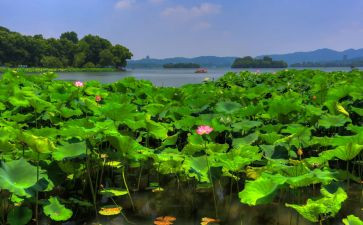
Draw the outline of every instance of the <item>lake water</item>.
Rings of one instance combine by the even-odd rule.
[[[282,69],[242,69],[220,68],[215,69],[208,69],[208,73],[198,74],[195,73],[195,69],[129,69],[123,72],[82,72],[60,73],[58,79],[63,80],[79,80],[83,81],[92,80],[97,80],[103,83],[110,83],[121,79],[125,77],[131,76],[140,79],[147,80],[151,81],[154,85],[161,86],[181,86],[185,84],[196,83],[202,82],[208,76],[211,80],[216,79],[222,76],[228,72],[235,72],[246,71],[246,70],[254,72],[260,71],[261,73],[266,72],[274,72]],[[347,67],[337,68],[312,68],[328,72],[333,71],[350,71],[351,69]],[[363,70],[363,67],[358,69]]]

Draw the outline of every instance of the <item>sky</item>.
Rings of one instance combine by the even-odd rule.
[[[87,34],[99,35],[109,40],[114,44],[121,44],[129,48],[134,55],[134,60],[148,56],[155,58],[162,58],[179,56],[190,57],[210,55],[223,56],[251,56],[302,51],[309,51],[321,48],[329,48],[340,51],[351,48],[363,48],[363,0],[0,0],[0,25],[27,35],[41,34],[45,37],[59,37],[64,31],[75,31],[81,37]]]

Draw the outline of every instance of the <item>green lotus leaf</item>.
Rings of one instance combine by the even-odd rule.
[[[253,181],[246,181],[245,188],[239,194],[240,201],[245,204],[251,205],[256,206],[254,205],[266,204],[271,202],[276,194],[276,191],[286,182],[287,178],[278,174],[274,175],[263,173],[260,177]]]
[[[49,216],[52,220],[57,221],[65,221],[71,218],[73,214],[72,210],[68,209],[62,204],[59,201],[57,197],[51,197],[48,199],[49,203],[43,206],[43,210],[45,215]]]
[[[66,158],[74,158],[86,154],[86,144],[83,140],[83,142],[73,143],[64,142],[63,145],[59,146],[58,147],[52,154],[53,158],[58,161],[62,160]]]
[[[342,221],[344,224],[345,225],[363,225],[363,221],[361,220],[360,219],[360,218],[353,215],[349,215],[349,217],[348,215],[346,219],[345,217]]]
[[[117,188],[106,188],[102,190],[101,189],[100,194],[107,197],[111,197],[118,196],[127,195],[128,193],[129,192],[125,189]]]
[[[342,160],[349,161],[347,160],[351,160],[357,156],[363,149],[363,145],[349,143],[344,146],[340,146],[338,147],[334,150],[333,151],[336,157]]]
[[[24,225],[28,224],[32,217],[32,210],[26,207],[22,207],[15,207],[11,209],[7,216],[7,222],[11,225]]]
[[[322,116],[320,120],[319,121],[319,125],[325,128],[336,127],[344,126],[347,122],[351,122],[351,120],[343,115],[342,114],[336,115],[327,114],[327,115]]]
[[[38,136],[34,135],[30,133],[24,132],[23,134],[24,142],[33,150],[40,153],[51,153],[55,148],[54,143],[46,137]]]
[[[238,103],[230,101],[226,101],[228,102],[218,102],[216,105],[216,111],[220,113],[231,114],[238,112],[241,108],[241,105]]]
[[[182,166],[185,172],[189,177],[193,177],[197,179],[197,180],[201,182],[205,182],[210,183],[210,179],[208,175],[208,167],[207,158],[203,156],[199,157],[186,157],[184,162]]]
[[[0,169],[0,189],[6,189],[15,194],[19,196],[29,196],[27,189],[33,186],[37,183],[37,168],[29,163],[24,159],[20,159],[18,160],[14,160],[9,162],[3,163]]]
[[[294,98],[290,98],[283,96],[278,96],[269,102],[269,108],[268,113],[273,117],[274,117],[280,114],[283,115],[288,115],[289,113],[296,112],[300,111],[302,107],[301,103],[300,105],[301,100],[299,99]]]
[[[168,136],[168,128],[165,127],[162,123],[158,123],[148,119],[146,121],[146,128],[149,132],[152,135],[156,138],[158,139],[165,140]]]
[[[254,132],[256,133],[253,133],[242,138],[234,138],[233,141],[233,146],[236,147],[240,146],[241,145],[248,145],[252,144],[256,141],[258,140],[259,136],[259,132]]]
[[[319,222],[319,219],[323,216],[329,216],[334,217],[339,211],[343,202],[347,199],[347,195],[345,191],[340,187],[333,193],[329,192],[325,187],[321,189],[322,198],[316,200],[308,199],[306,205],[300,205],[290,204],[286,203],[286,206],[293,208],[306,219],[312,222]]]
[[[233,131],[237,132],[241,130],[247,131],[253,128],[258,127],[262,125],[262,122],[258,121],[244,120],[241,121],[237,123],[232,124],[233,130]]]

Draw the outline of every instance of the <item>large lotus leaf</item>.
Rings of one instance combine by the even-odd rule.
[[[284,136],[275,132],[269,132],[271,133],[261,134],[260,133],[260,138],[265,142],[270,145],[274,144],[275,142],[283,137]]]
[[[342,160],[349,161],[347,160],[351,160],[357,156],[363,149],[363,145],[349,143],[344,146],[340,146],[333,150],[336,157]]]
[[[238,112],[241,108],[241,106],[240,104],[235,102],[228,101],[226,102],[221,102],[217,103],[216,107],[216,111],[220,113],[231,114]]]
[[[322,188],[321,191],[322,197],[317,200],[308,199],[306,204],[304,205],[286,204],[287,208],[288,207],[294,208],[297,212],[310,221],[314,222],[318,222],[320,217],[327,215],[334,217],[339,211],[341,207],[342,202],[346,201],[347,196],[346,192],[341,188],[339,187],[334,193],[330,193],[326,188]]]
[[[73,213],[72,210],[68,209],[62,204],[59,201],[57,197],[51,197],[48,199],[49,203],[43,206],[43,210],[45,215],[49,216],[52,220],[57,221],[65,221],[71,218]]]
[[[363,225],[363,221],[361,220],[360,219],[360,218],[353,215],[349,215],[348,217],[343,219],[342,222],[346,225]]]
[[[277,190],[286,182],[287,178],[278,174],[274,175],[263,173],[257,180],[251,181],[246,181],[245,187],[243,191],[239,192],[239,197],[241,202],[245,204],[252,205],[257,205],[270,203],[273,199],[275,195]]]
[[[107,197],[111,197],[118,196],[127,195],[128,193],[129,192],[125,189],[117,188],[106,188],[102,190],[101,189],[100,194]]]
[[[32,149],[37,152],[42,153],[48,153],[52,152],[55,148],[53,142],[46,137],[37,136],[30,133],[24,132],[23,135],[24,142]]]
[[[37,168],[28,163],[24,158],[19,160],[15,160],[2,164],[2,168],[0,168],[0,189],[6,189],[15,194],[19,196],[29,196],[27,189],[33,186],[37,183]]]
[[[62,106],[59,110],[61,116],[65,118],[69,118],[73,116],[81,116],[83,114],[82,110],[78,109],[80,108],[72,109],[65,106]]]
[[[208,174],[208,165],[207,158],[204,156],[200,156],[202,157],[186,157],[184,162],[182,166],[185,172],[189,177],[193,177],[197,179],[197,180],[201,182],[205,182],[210,183],[210,180]]]
[[[320,183],[327,185],[332,181],[336,179],[335,178],[336,173],[332,172],[333,171],[316,169],[314,171],[308,172],[299,176],[291,177],[288,178],[287,182],[290,186],[294,188],[299,187],[310,186],[308,185]]]
[[[234,138],[233,141],[233,146],[236,147],[240,146],[241,145],[248,145],[252,144],[256,141],[258,140],[259,136],[259,132],[255,132],[253,133],[248,135],[242,138]]]
[[[179,172],[181,170],[182,162],[183,162],[185,157],[176,149],[171,149],[169,148],[164,150],[159,154],[155,154],[154,157],[155,162],[154,165],[158,168],[158,172],[162,174],[170,174]]]
[[[361,108],[352,107],[352,111],[356,113],[361,116],[363,116],[363,109]]]
[[[297,112],[301,110],[302,106],[299,100],[294,98],[288,98],[281,96],[277,96],[269,102],[269,114],[274,117],[280,114],[283,115],[287,115],[292,112]]]
[[[110,118],[113,120],[118,121],[122,121],[133,120],[136,115],[138,114],[137,110],[137,106],[132,104],[120,104],[115,102],[111,102],[102,106],[102,110],[105,116]]]
[[[244,117],[257,115],[258,114],[264,112],[264,106],[261,104],[257,104],[259,105],[249,105],[245,107],[243,107],[241,111],[240,116]]]
[[[351,120],[343,115],[342,114],[336,115],[327,114],[327,115],[322,116],[320,120],[319,121],[319,125],[325,128],[336,127],[344,126],[346,122],[351,122]]]
[[[258,127],[262,125],[262,122],[258,121],[244,120],[241,121],[237,123],[232,124],[233,130],[233,131],[237,132],[242,130],[247,131],[255,127]]]
[[[107,139],[113,147],[117,149],[119,151],[124,154],[126,154],[130,151],[135,150],[141,150],[145,148],[142,146],[136,141],[132,138],[128,136],[123,136],[118,134],[114,134],[107,137]]]
[[[151,120],[147,119],[146,122],[146,128],[150,134],[154,136],[155,138],[163,140],[167,138],[168,137],[167,132],[168,134],[168,128],[166,128],[163,124],[155,122]]]
[[[7,216],[7,222],[11,225],[24,225],[28,224],[32,217],[32,210],[26,207],[15,207],[11,209]]]
[[[188,131],[198,123],[198,121],[196,117],[185,115],[187,116],[183,116],[180,120],[176,120],[174,123],[174,125],[177,129],[181,129],[187,131]]]
[[[83,142],[73,143],[64,142],[63,145],[58,146],[58,147],[52,154],[54,159],[58,161],[62,160],[66,158],[73,158],[86,154],[86,144],[83,140]]]

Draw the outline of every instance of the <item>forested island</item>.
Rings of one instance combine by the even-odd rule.
[[[271,57],[266,56],[261,59],[257,59],[253,58],[250,56],[245,56],[247,57],[240,58],[236,58],[231,67],[234,68],[285,68],[289,65],[286,62],[282,61],[273,61]]]
[[[114,45],[109,41],[96,35],[86,35],[80,40],[76,32],[66,32],[61,34],[60,38],[45,38],[41,35],[27,36],[10,30],[4,27],[0,27],[0,66],[11,67],[66,68],[72,68],[72,70],[77,70],[74,68],[96,68],[108,70],[119,69],[124,68],[127,63],[126,59],[131,59],[132,55],[128,48],[118,44]]]
[[[169,64],[165,64],[164,63],[163,68],[198,68],[202,67],[198,64],[194,63],[167,63]]]
[[[291,67],[363,67],[363,58],[355,58],[357,59],[345,60],[330,61],[322,62],[306,62],[291,64]]]

